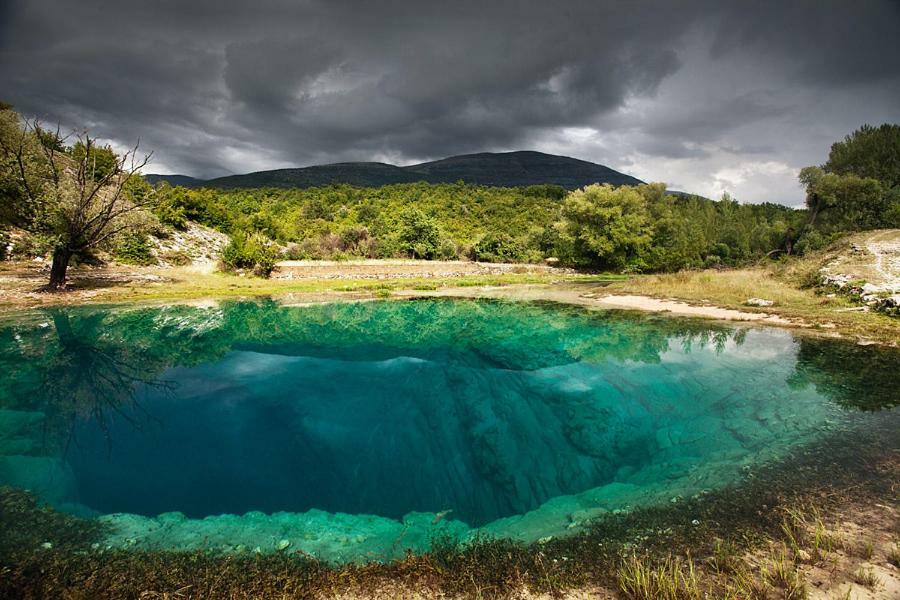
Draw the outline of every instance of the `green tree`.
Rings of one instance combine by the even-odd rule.
[[[822,168],[827,172],[839,175],[856,175],[861,178],[871,178],[880,181],[886,189],[893,189],[900,186],[900,124],[884,124],[876,128],[867,124],[845,137],[843,141],[837,142],[832,145],[828,160]]]
[[[35,129],[35,133],[43,146],[50,148],[56,152],[60,153],[68,151],[65,145],[65,139],[60,133],[59,127],[55,130],[44,129],[38,126]]]
[[[93,152],[95,141],[86,134],[77,141],[84,149],[80,161],[57,150],[55,144],[43,144],[38,121],[24,121],[13,111],[0,111],[0,186],[4,194],[0,216],[31,232],[48,237],[53,240],[53,258],[48,289],[54,291],[65,290],[67,269],[72,256],[85,253],[119,234],[144,228],[148,222],[146,209],[156,200],[152,191],[129,185],[151,158],[136,159],[136,148],[115,159],[114,166],[105,165],[103,176],[98,175],[96,163],[105,164],[103,160],[95,161],[101,154]]]
[[[257,232],[291,246],[296,256],[321,258],[340,253],[354,256],[452,258],[460,253],[483,260],[538,260],[550,256],[593,267],[599,260],[575,253],[574,238],[562,234],[561,221],[563,189],[556,186],[533,186],[525,188],[502,188],[463,184],[436,184],[414,183],[362,188],[345,185],[290,189],[274,188],[248,189],[172,188],[160,182],[155,189],[160,200],[157,215],[164,223],[177,227],[183,217],[233,235]],[[774,248],[787,246],[808,216],[806,212],[775,204],[745,205],[727,197],[718,202],[695,196],[669,195],[662,183],[635,187],[642,196],[650,217],[644,229],[653,236],[624,266],[634,269],[668,271],[711,264],[737,265],[762,258]],[[355,239],[365,230],[365,239]]]
[[[110,177],[118,173],[121,167],[118,157],[110,146],[97,146],[95,140],[78,140],[71,149],[71,156],[76,163],[85,165],[86,176],[95,181]]]
[[[863,178],[853,174],[841,175],[824,171],[821,167],[806,167],[800,171],[800,181],[806,188],[806,204],[809,211],[808,226],[832,230],[856,230],[876,228],[882,226],[884,214],[888,207],[888,200],[879,181],[872,178]]]
[[[489,232],[478,241],[473,250],[474,258],[479,261],[486,262],[512,262],[518,260],[522,253],[522,249],[519,243],[511,236],[503,232]]]
[[[153,211],[162,224],[172,227],[179,230],[185,230],[187,227],[187,219],[184,206],[179,202],[180,198],[178,193],[184,194],[184,188],[177,188],[175,192],[167,182],[163,181],[157,185],[156,190],[158,197],[158,201],[154,207]]]
[[[569,193],[562,206],[562,219],[559,225],[563,242],[569,247],[570,258],[576,263],[603,268],[622,269],[626,267],[642,268],[642,254],[652,241],[652,229],[646,199],[637,188],[624,186],[615,189],[611,186],[594,184]]]
[[[433,259],[441,248],[441,232],[436,220],[427,216],[419,209],[412,207],[406,210],[400,215],[399,232],[400,249],[415,258]]]

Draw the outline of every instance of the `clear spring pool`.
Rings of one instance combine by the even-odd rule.
[[[758,465],[770,463],[838,428],[860,426],[875,413],[895,413],[896,392],[886,375],[900,365],[895,352],[795,336],[786,330],[727,326],[705,322],[580,309],[547,304],[458,300],[413,300],[285,306],[272,302],[234,302],[205,307],[74,308],[33,312],[0,322],[0,483],[31,489],[55,507],[109,523],[109,546],[275,551],[289,547],[331,560],[382,559],[425,548],[437,531],[463,537],[478,532],[527,540],[569,533],[604,512],[676,500],[731,484]]]

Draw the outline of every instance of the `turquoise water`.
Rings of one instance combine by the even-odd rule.
[[[109,523],[108,546],[152,548],[210,548],[232,551],[298,549],[329,559],[386,558],[425,548],[437,532],[465,537],[481,532],[531,541],[577,531],[586,521],[605,512],[676,500],[735,482],[756,466],[770,463],[841,428],[861,427],[873,414],[894,416],[898,397],[890,376],[900,364],[896,352],[794,336],[785,330],[731,327],[701,322],[535,304],[458,300],[420,300],[285,306],[270,302],[235,302],[203,307],[84,308],[33,312],[0,322],[0,483],[31,489],[55,507]]]

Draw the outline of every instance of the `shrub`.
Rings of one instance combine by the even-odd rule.
[[[731,249],[728,245],[724,243],[719,242],[714,245],[710,254],[720,257],[722,259],[727,259],[731,257]]]
[[[130,232],[121,236],[117,242],[113,250],[114,255],[119,262],[137,265],[147,265],[156,264],[157,260],[152,251],[149,236],[143,233],[137,232]]]
[[[336,253],[340,252],[344,248],[342,239],[340,235],[333,233],[326,233],[321,235],[319,241],[319,245],[322,255],[329,258]]]
[[[222,262],[226,268],[231,270],[242,269],[250,269],[256,275],[262,277],[268,277],[274,267],[278,254],[276,246],[261,234],[256,233],[249,235],[245,233],[239,233],[232,237],[228,245],[223,249],[221,257]]]
[[[319,259],[323,258],[321,241],[313,238],[307,238],[302,240],[297,244],[295,249],[296,255],[296,259],[304,260],[305,259]]]
[[[512,262],[518,260],[522,252],[522,249],[518,242],[509,235],[504,233],[488,233],[476,244],[473,250],[474,256],[476,260],[486,262]]]
[[[720,255],[713,254],[706,256],[703,264],[704,268],[714,268],[722,266],[722,259]]]
[[[454,241],[444,237],[441,241],[436,254],[436,258],[443,260],[456,260],[459,256],[458,248]]]
[[[344,229],[339,233],[340,243],[340,249],[345,252],[359,256],[364,256],[368,254],[370,242],[369,232],[367,227],[349,227]]]
[[[830,236],[825,236],[817,230],[810,230],[803,234],[795,244],[794,249],[798,254],[804,254],[809,251],[819,250],[825,247],[832,239]]]
[[[892,190],[893,197],[884,213],[883,218],[885,227],[896,228],[900,227],[900,190]]]
[[[170,197],[159,203],[154,209],[154,213],[162,224],[181,230],[186,229],[187,223],[187,219],[184,207],[178,203],[175,199]]]
[[[192,262],[192,258],[184,251],[177,250],[164,253],[160,257],[165,261],[176,266],[184,266],[189,264]]]
[[[441,233],[436,220],[427,216],[419,209],[412,207],[403,212],[400,216],[399,239],[401,250],[414,258],[432,259],[439,253],[441,241]]]
[[[52,252],[55,246],[56,240],[51,236],[39,234],[26,234],[18,236],[12,240],[13,249],[9,253],[10,256],[25,257],[41,257],[46,256]]]

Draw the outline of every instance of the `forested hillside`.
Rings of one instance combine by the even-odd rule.
[[[778,204],[743,205],[727,197],[720,201],[666,194],[662,184],[617,188],[596,185],[570,194],[557,185],[508,188],[455,184],[416,183],[367,188],[343,185],[304,189],[273,189],[226,190],[171,188],[162,183],[157,189],[162,199],[156,213],[163,222],[178,227],[186,218],[223,230],[257,248],[271,240],[286,248],[285,258],[397,257],[402,256],[437,259],[466,258],[487,261],[539,261],[553,256],[565,263],[637,271],[668,270],[696,266],[741,264],[782,246],[788,233],[805,219],[803,213]]]
[[[401,167],[377,162],[350,162],[263,171],[217,178],[205,181],[182,175],[147,175],[148,180],[154,183],[161,181],[189,187],[236,188],[281,187],[286,188],[301,188],[343,184],[370,187],[412,182],[443,183],[462,182],[479,185],[511,187],[551,184],[573,189],[594,183],[608,183],[614,185],[639,185],[642,181],[605,166],[577,159],[531,151],[517,151],[501,153],[483,153],[455,156],[439,160]]]

